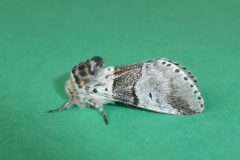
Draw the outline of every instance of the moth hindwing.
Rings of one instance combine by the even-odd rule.
[[[49,112],[54,112],[64,110],[69,108],[74,104],[80,107],[87,106],[92,106],[100,111],[106,123],[108,122],[104,109],[104,104],[108,103],[119,102],[149,110],[162,113],[182,115],[191,115],[202,112],[204,108],[204,102],[200,92],[199,91],[197,81],[194,75],[185,67],[164,58],[158,58],[147,60],[134,64],[122,66],[104,66],[102,57],[95,56],[73,67],[72,71],[69,78],[66,83],[65,88],[67,93],[70,98],[64,105],[54,110],[50,110]]]

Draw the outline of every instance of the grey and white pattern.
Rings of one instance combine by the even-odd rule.
[[[80,63],[73,68],[69,79],[66,83],[66,91],[70,98],[64,105],[54,110],[50,110],[50,112],[54,112],[64,110],[71,107],[71,105],[76,104],[80,107],[82,107],[87,104],[96,108],[101,112],[106,123],[108,123],[106,115],[103,109],[104,104],[109,103],[119,102],[131,105],[153,111],[170,114],[185,115],[190,115],[202,112],[204,108],[204,102],[200,92],[199,93],[197,81],[190,71],[178,64],[164,58],[159,58],[147,60],[139,63],[123,66],[117,66],[115,67],[111,66],[107,67],[103,66],[103,59],[97,56]]]

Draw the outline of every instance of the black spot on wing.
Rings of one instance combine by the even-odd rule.
[[[152,100],[152,95],[153,94],[149,93],[149,96]]]

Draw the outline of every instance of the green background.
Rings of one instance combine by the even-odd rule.
[[[39,159],[70,159],[93,160],[98,159],[109,160],[136,159],[140,160],[171,159],[175,160],[184,159],[216,159],[233,160],[239,158],[240,136],[239,82],[240,54],[240,1],[203,0],[199,1],[185,0],[181,1],[159,0],[134,1],[124,0],[119,1],[101,0],[97,1],[57,0],[34,1],[30,0],[0,0],[0,7],[0,148],[0,160],[11,160],[22,159],[26,160]],[[118,65],[129,64],[155,57],[166,57],[186,65],[198,77],[200,88],[206,103],[206,108],[204,112],[195,116],[177,116],[155,113],[131,108],[121,104],[107,105],[105,109],[111,124],[105,125],[101,116],[95,109],[80,109],[75,106],[67,111],[54,114],[47,114],[46,111],[60,106],[67,98],[64,92],[64,83],[74,65],[94,55],[98,55],[104,57],[106,65]]]

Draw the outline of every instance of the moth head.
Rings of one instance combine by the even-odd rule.
[[[100,57],[96,56],[89,59],[88,59],[84,62],[82,62],[74,67],[72,70],[72,72],[70,78],[66,81],[65,88],[66,91],[69,97],[72,98],[76,97],[76,98],[84,97],[84,95],[80,95],[81,89],[82,88],[91,80],[97,73],[99,69],[103,66],[103,59]],[[82,92],[81,94],[83,94]]]
[[[74,81],[80,88],[84,86],[84,84],[88,83],[98,72],[101,67],[102,69],[103,63],[103,58],[102,58],[98,56],[95,56],[90,59],[85,60],[87,61],[82,62],[74,67],[72,70],[72,76]]]
[[[87,59],[85,62],[81,62],[81,63],[73,67],[72,72],[74,75],[80,77],[78,78],[83,78],[89,75],[95,75],[99,68],[101,68],[103,64],[103,59],[100,57],[97,56],[93,57],[91,59]]]

